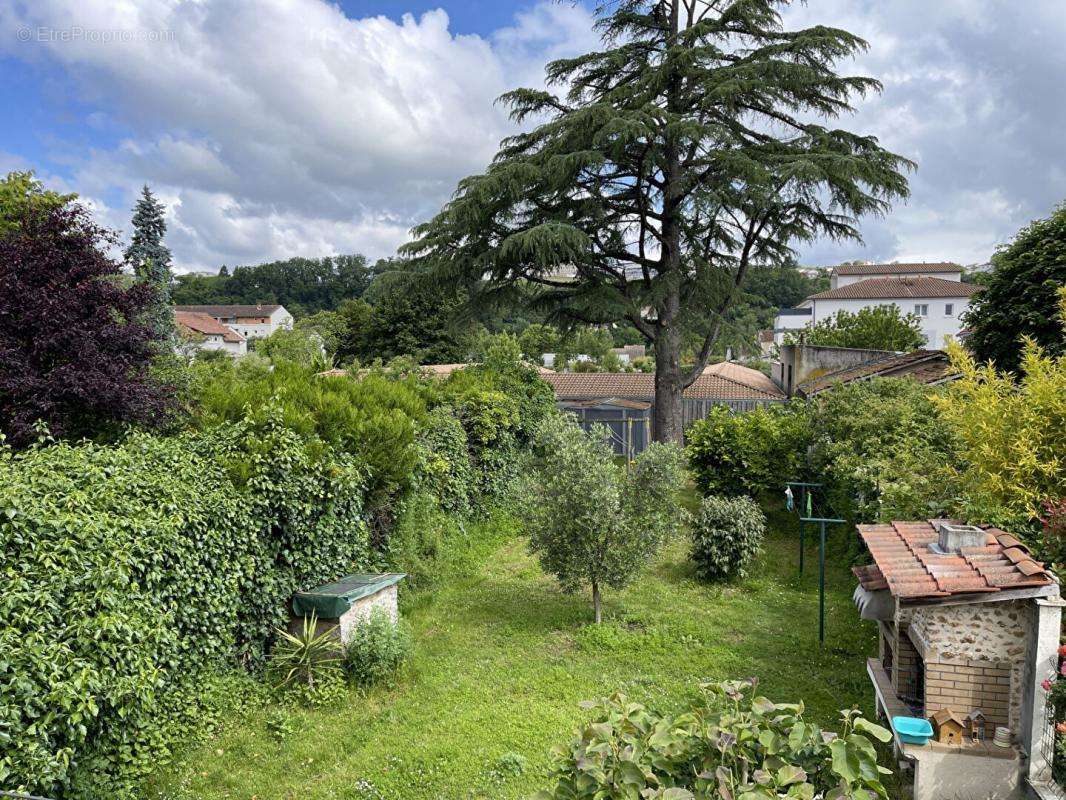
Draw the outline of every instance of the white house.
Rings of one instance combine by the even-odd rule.
[[[963,269],[961,265],[948,262],[937,263],[847,264],[833,267],[830,274],[830,288],[835,289],[868,279],[903,276],[930,277],[953,281],[961,281]]]
[[[259,339],[268,337],[279,329],[293,329],[293,317],[282,305],[272,304],[247,305],[199,305],[177,306],[175,311],[206,314],[246,339]]]
[[[188,352],[193,350],[216,351],[224,351],[235,357],[247,354],[247,342],[245,337],[219,322],[212,316],[202,313],[177,310],[175,314],[175,321],[181,341],[177,350]]]
[[[800,330],[808,326],[812,318],[812,309],[803,307],[780,309],[774,319],[772,332],[773,338],[773,344],[779,346],[783,344],[787,333]]]
[[[869,277],[810,296],[797,307],[810,309],[809,323],[813,325],[834,316],[838,311],[845,310],[852,313],[871,306],[896,305],[903,314],[914,313],[921,319],[921,327],[927,346],[935,349],[943,346],[947,338],[957,338],[962,330],[961,318],[968,308],[971,295],[979,289],[977,285],[926,275],[895,275],[889,276]]]

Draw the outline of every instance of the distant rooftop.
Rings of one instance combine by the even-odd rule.
[[[927,385],[933,385],[950,380],[954,377],[951,373],[949,359],[943,350],[918,350],[900,354],[890,354],[808,380],[799,384],[797,388],[799,393],[807,397],[813,396],[841,384],[881,377],[910,378]]]
[[[967,298],[981,288],[973,284],[925,276],[897,276],[895,277],[869,278],[812,295],[806,300],[854,299],[914,299],[937,298]]]
[[[952,273],[964,271],[962,266],[951,262],[937,262],[933,263],[910,263],[862,264],[840,265],[832,268],[835,274],[844,276],[867,275],[908,274],[935,273]]]
[[[212,316],[205,313],[176,310],[175,315],[175,322],[180,327],[199,334],[221,336],[225,342],[238,343],[244,340],[244,337],[234,331],[230,328],[221,324]]]
[[[650,373],[555,373],[541,376],[555,388],[556,397],[561,400],[586,400],[600,398],[622,398],[632,400],[653,400],[655,395],[655,375]],[[726,361],[725,365],[711,365],[683,394],[684,399],[699,400],[779,400],[784,398],[784,393],[760,371]]]
[[[233,305],[188,305],[176,306],[176,311],[208,314],[215,317],[257,317],[268,316],[283,306],[277,304],[237,304]]]

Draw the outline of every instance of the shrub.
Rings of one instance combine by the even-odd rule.
[[[724,406],[715,406],[705,419],[694,424],[687,433],[687,454],[698,488],[703,494],[756,495],[769,491],[783,491],[784,481],[800,479],[804,471],[807,447],[811,437],[806,404],[797,401],[792,403],[761,406],[749,412],[736,414]]]
[[[992,364],[981,366],[958,346],[950,348],[952,364],[962,375],[935,401],[941,417],[953,428],[960,442],[963,509],[972,518],[1017,529],[1027,528],[1040,514],[1042,503],[1066,498],[1066,362],[1066,356],[1052,357],[1031,340],[1024,345],[1021,361],[1022,377],[997,372]]]
[[[669,460],[662,448],[652,448],[637,458],[635,468],[626,475],[615,463],[605,428],[588,435],[569,419],[554,417],[545,422],[539,438],[541,461],[535,493],[530,496],[530,551],[537,556],[543,569],[556,576],[564,592],[572,593],[587,585],[591,588],[596,623],[602,620],[600,590],[604,586],[622,588],[658,549],[662,541],[678,524],[677,517],[684,513],[677,499],[683,479],[680,454]]]
[[[758,504],[749,497],[725,498],[711,496],[703,499],[692,525],[692,545],[691,556],[700,579],[713,581],[744,577],[748,566],[759,550],[765,533],[766,520]]]
[[[937,391],[909,379],[879,379],[839,386],[818,396],[813,402],[812,419],[814,442],[811,467],[816,480],[825,483],[831,514],[866,521],[878,521],[949,516],[956,510],[958,493],[954,470],[958,459],[955,432],[938,413],[933,398]]]
[[[36,794],[69,798],[122,797],[169,753],[171,745],[191,728],[202,706],[201,690],[206,677],[236,665],[260,663],[273,629],[288,622],[284,606],[295,589],[335,579],[344,572],[369,566],[370,554],[364,515],[364,472],[354,458],[305,441],[283,425],[281,409],[264,410],[261,424],[251,420],[166,439],[137,433],[119,446],[59,444],[14,455],[0,450],[0,569],[6,588],[0,595],[0,730],[6,743],[0,751],[0,783]]]
[[[550,790],[537,795],[540,800],[598,800],[602,798],[662,798],[666,800],[692,800],[696,798],[737,798],[755,800],[783,797],[888,798],[880,778],[891,771],[878,765],[874,740],[888,742],[892,733],[864,719],[857,711],[842,712],[840,735],[826,732],[803,718],[803,705],[775,703],[763,697],[753,697],[756,680],[700,686],[702,695],[680,714],[662,716],[620,695],[584,706],[597,710],[594,719],[569,745],[554,750]]]
[[[429,412],[421,424],[416,439],[416,452],[415,481],[418,487],[437,498],[443,510],[460,518],[466,518],[471,512],[472,496],[476,490],[475,477],[466,431],[459,420],[448,407],[438,407]]]
[[[349,679],[357,685],[365,687],[389,681],[404,662],[409,658],[411,650],[411,638],[409,629],[403,621],[394,623],[390,615],[382,609],[374,609],[368,618],[357,626],[353,631],[345,652],[345,667]]]

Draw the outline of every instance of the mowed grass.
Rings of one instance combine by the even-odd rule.
[[[827,571],[827,640],[818,646],[817,548],[808,546],[806,575],[798,577],[795,519],[776,514],[771,535],[748,579],[731,585],[708,586],[694,579],[683,540],[670,543],[651,567],[622,592],[606,592],[605,625],[593,626],[588,597],[563,595],[527,553],[523,539],[498,543],[472,572],[415,599],[407,613],[416,641],[416,654],[395,688],[352,694],[338,708],[290,711],[295,732],[278,742],[267,727],[270,708],[258,709],[228,721],[215,738],[190,752],[153,781],[153,794],[163,797],[311,800],[319,798],[524,798],[545,787],[550,747],[567,741],[587,716],[577,703],[618,691],[663,711],[676,709],[701,681],[758,676],[763,694],[780,701],[803,700],[813,721],[833,726],[839,709],[856,705],[873,713],[864,659],[877,648],[873,624],[861,622],[849,598],[855,582],[843,561],[844,530],[834,532]]]

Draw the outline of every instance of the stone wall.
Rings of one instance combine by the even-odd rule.
[[[964,714],[975,708],[980,709],[991,724],[1007,725],[1014,734],[1019,734],[1024,680],[1031,614],[1030,601],[1002,601],[961,605],[937,605],[913,610],[909,628],[909,636],[926,664],[926,714],[941,708],[948,708]]]

